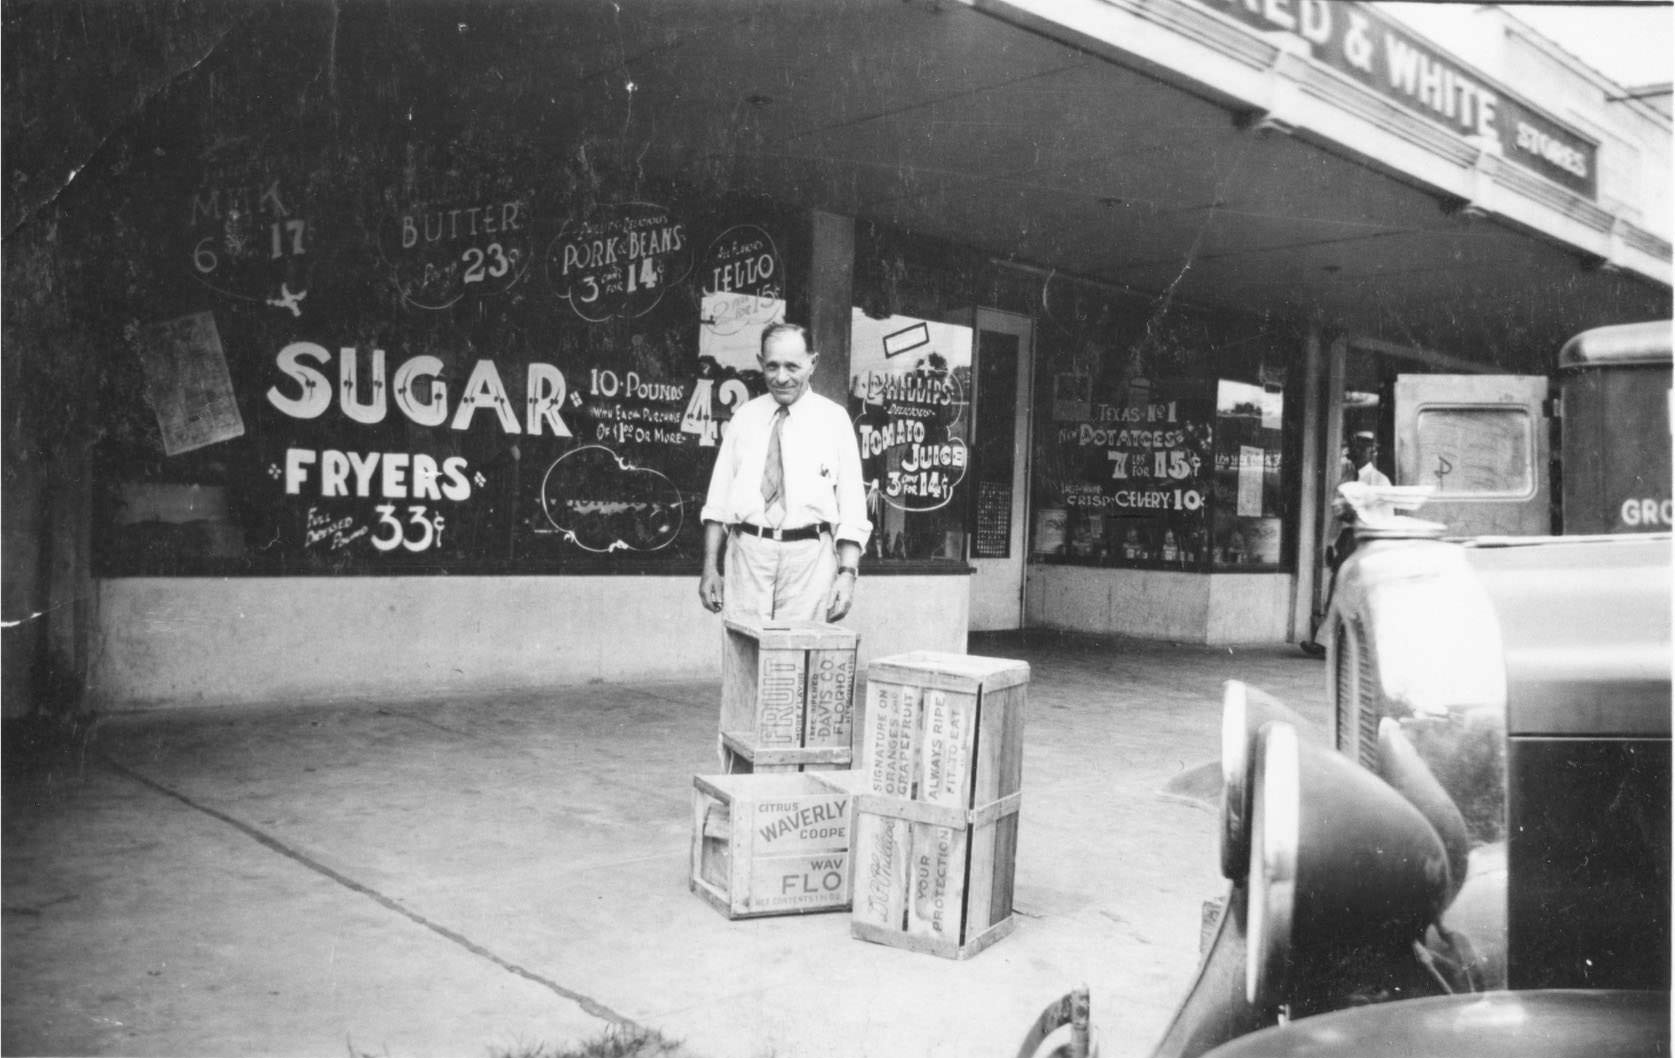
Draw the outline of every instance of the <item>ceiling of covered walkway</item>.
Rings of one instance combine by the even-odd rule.
[[[625,162],[652,176],[708,180],[977,247],[993,257],[1197,305],[1322,320],[1331,328],[1468,356],[1479,344],[1555,347],[1572,332],[1594,324],[1668,315],[1669,291],[1648,279],[1590,268],[1579,251],[1493,221],[1449,215],[1442,197],[1319,144],[1244,128],[1227,107],[958,4],[920,0],[853,0],[784,4],[747,0],[590,0],[559,3],[458,2],[415,5],[416,16],[451,30],[444,57],[462,107],[500,106],[526,111],[536,137],[560,114],[574,115],[634,151]],[[69,122],[57,134],[19,118],[16,6],[8,6],[8,234],[88,152],[160,84],[191,75],[193,54],[234,46],[249,28],[246,10],[159,3],[144,6],[178,23],[130,24],[129,35],[153,41],[151,72],[118,69],[103,81],[105,97],[74,96],[85,128]],[[301,4],[297,10],[321,23],[317,77],[334,75],[358,8],[386,8],[348,0],[338,5]],[[441,83],[423,113],[469,123],[470,113],[446,114],[454,85]],[[97,54],[60,57],[65,78],[99,68]],[[91,51],[114,46],[95,26]]]

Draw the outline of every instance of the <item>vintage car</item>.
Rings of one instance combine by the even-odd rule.
[[[1620,442],[1639,457],[1641,473],[1622,476],[1624,497],[1590,496],[1588,510],[1607,523],[1589,534],[1446,540],[1446,527],[1398,512],[1418,499],[1415,490],[1346,488],[1362,510],[1359,547],[1342,568],[1328,624],[1329,739],[1259,689],[1231,681],[1223,697],[1221,866],[1232,884],[1195,982],[1153,1056],[1529,1054],[1662,1055],[1670,1054],[1671,916],[1671,536],[1655,523],[1669,472],[1669,343],[1664,326],[1639,332],[1631,353],[1620,339],[1568,345],[1560,372],[1595,396],[1612,388],[1604,373],[1662,361],[1653,392],[1662,422]],[[1100,1010],[1120,1032],[1120,1006],[1078,990],[1049,1005],[1025,1038],[1020,1056],[1100,1054]],[[1611,416],[1610,401],[1567,405],[1567,432],[1591,428],[1588,415]],[[1646,405],[1644,379],[1630,396]]]

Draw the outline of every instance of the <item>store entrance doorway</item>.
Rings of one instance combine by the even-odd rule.
[[[970,475],[967,558],[973,568],[970,601],[970,631],[1001,631],[1021,628],[1023,616],[1030,427],[1032,363],[1032,321],[1029,317],[979,307],[974,313],[975,342],[971,409],[974,417]]]

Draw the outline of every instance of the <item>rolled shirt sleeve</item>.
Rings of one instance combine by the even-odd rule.
[[[741,520],[732,511],[731,491],[738,474],[739,450],[738,431],[728,429],[723,435],[712,471],[705,502],[700,511],[700,521],[728,524]]]
[[[837,452],[838,467],[834,492],[837,510],[834,536],[841,541],[852,541],[864,551],[873,526],[867,515],[866,493],[855,430],[843,408],[833,403],[836,414],[833,444]]]

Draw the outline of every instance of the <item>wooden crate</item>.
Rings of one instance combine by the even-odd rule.
[[[858,635],[852,630],[822,622],[775,622],[755,624],[728,619],[726,623],[719,747],[722,771],[729,773],[806,771],[849,768],[853,760],[854,719],[853,700]]]
[[[852,795],[826,781],[822,774],[789,774],[694,776],[690,888],[732,919],[764,916],[847,910],[850,906],[850,845],[852,829]]]
[[[924,652],[877,659],[868,667],[865,722],[860,768],[851,776],[855,817],[852,934],[858,938],[953,958],[969,957],[1008,934],[1015,924],[1012,905],[1021,783],[1022,739],[1029,667],[1022,661]]]

